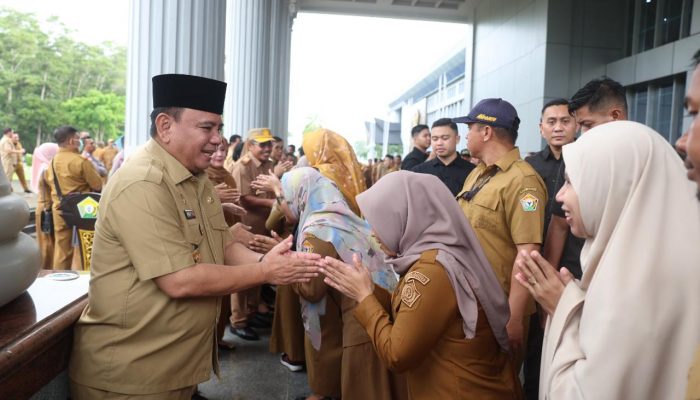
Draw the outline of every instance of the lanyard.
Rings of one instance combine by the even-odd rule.
[[[481,176],[475,183],[470,190],[462,194],[461,198],[469,202],[473,199],[476,195],[490,180],[494,176],[495,176],[498,171],[498,167],[494,166],[489,172]]]

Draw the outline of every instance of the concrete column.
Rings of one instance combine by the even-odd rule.
[[[289,96],[291,33],[293,21],[296,15],[296,2],[287,0],[272,1],[271,13],[272,17],[270,49],[270,85],[269,89],[270,113],[270,120],[269,125],[274,135],[281,137],[287,142]]]
[[[272,22],[271,16],[272,0],[228,0],[226,20],[226,56],[225,73],[228,84],[227,97],[224,112],[225,131],[227,136],[238,134],[245,137],[249,129],[257,127],[267,127],[270,123],[270,34]]]
[[[197,75],[220,80],[224,80],[224,42],[226,7],[226,0],[151,0],[147,1],[131,0],[130,4],[128,60],[128,70],[126,96],[125,148],[128,153],[149,139],[150,122],[149,115],[153,107],[151,78],[155,75],[166,73],[176,73]]]

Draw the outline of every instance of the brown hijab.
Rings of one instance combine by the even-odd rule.
[[[476,330],[478,310],[477,302],[481,304],[495,337],[503,350],[508,351],[508,337],[506,331],[506,324],[509,318],[509,308],[507,299],[470,225],[447,187],[435,176],[404,171],[398,171],[387,175],[368,190],[357,196],[357,201],[361,211],[380,239],[391,251],[398,253],[397,257],[385,260],[402,277],[420,257],[423,251],[438,249],[437,259],[444,267],[455,292],[460,313],[464,321],[463,328],[467,339],[473,338]]]

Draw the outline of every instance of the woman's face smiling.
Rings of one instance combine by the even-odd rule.
[[[555,199],[562,204],[562,209],[565,213],[566,220],[571,229],[572,234],[580,238],[585,238],[590,236],[586,231],[581,214],[578,196],[570,182],[568,175],[566,175],[565,183],[557,194]]]

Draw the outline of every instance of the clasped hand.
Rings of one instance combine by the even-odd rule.
[[[562,268],[559,272],[536,251],[529,252],[521,251],[516,261],[516,265],[520,272],[516,273],[515,277],[519,283],[526,288],[547,314],[551,316],[554,312],[567,284],[573,280],[573,276],[566,268]]]
[[[306,282],[318,275],[321,265],[320,255],[311,253],[302,253],[290,251],[292,244],[293,237],[291,235],[274,246],[263,258],[263,269],[265,276],[265,281],[273,284],[284,285],[293,283]]]
[[[353,256],[353,265],[348,264],[330,257],[323,258],[321,272],[325,275],[324,282],[342,293],[346,296],[351,298],[359,303],[374,292],[374,287],[369,270],[363,266],[359,256],[355,253]]]

